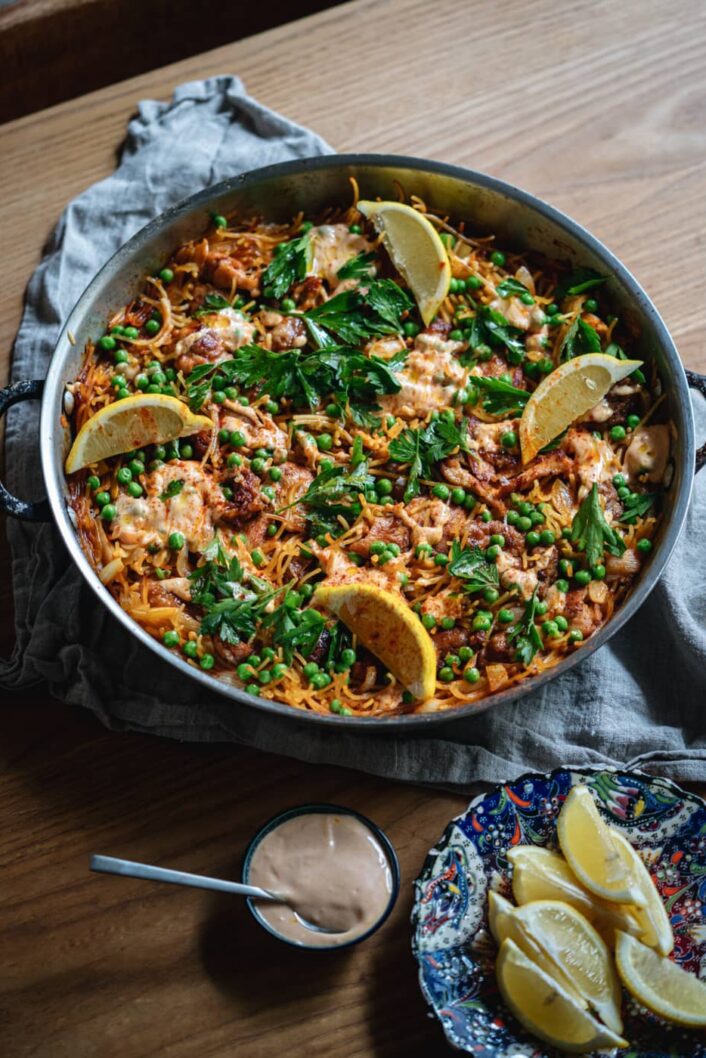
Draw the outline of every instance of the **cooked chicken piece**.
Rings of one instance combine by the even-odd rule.
[[[311,229],[309,237],[310,257],[309,273],[325,280],[332,289],[339,286],[338,272],[350,259],[360,253],[372,251],[373,246],[365,237],[350,232],[347,225],[339,223],[322,225]]]
[[[260,408],[240,405],[237,401],[226,400],[223,405],[225,412],[220,424],[222,428],[242,433],[245,438],[245,449],[270,448],[277,453],[286,454],[289,445],[287,433],[278,426],[271,415]]]
[[[426,416],[430,410],[448,407],[456,390],[463,387],[468,376],[468,371],[459,361],[455,354],[463,348],[463,343],[443,339],[438,334],[421,332],[416,338],[413,350],[409,354],[402,370],[396,373],[402,388],[398,393],[385,396],[379,401],[386,413],[408,418]]]
[[[187,374],[199,363],[219,363],[229,358],[232,352],[253,340],[256,328],[254,324],[238,311],[231,308],[227,308],[201,317],[201,326],[176,342],[175,350],[177,368]]]
[[[405,524],[396,517],[391,515],[380,515],[371,522],[365,536],[349,545],[348,550],[364,557],[369,557],[371,545],[377,541],[397,544],[403,553],[410,548],[410,533]]]
[[[564,443],[565,448],[576,457],[577,472],[581,483],[578,494],[579,500],[583,500],[590,491],[594,483],[610,482],[613,476],[621,471],[621,467],[617,456],[608,442],[595,438],[592,434],[571,428]]]
[[[632,577],[640,570],[641,566],[640,558],[635,550],[628,549],[620,556],[609,555],[606,559],[606,567],[607,575],[613,577]]]
[[[667,425],[640,426],[635,430],[624,457],[624,471],[632,481],[642,475],[650,482],[660,483],[664,476],[670,452],[670,431]]]

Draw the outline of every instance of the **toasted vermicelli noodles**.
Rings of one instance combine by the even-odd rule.
[[[593,350],[624,358],[632,338],[610,312],[603,277],[588,269],[571,270],[532,251],[499,250],[493,237],[468,233],[464,221],[436,214],[414,195],[411,200],[443,236],[453,275],[449,294],[428,328],[375,231],[353,205],[282,225],[260,218],[215,217],[203,238],[181,245],[158,275],[146,277],[140,295],[112,316],[101,339],[87,345],[69,423],[74,434],[104,405],[133,393],[171,393],[214,422],[211,431],[100,462],[70,476],[69,489],[81,545],[107,589],[138,624],[194,665],[260,695],[313,712],[363,716],[448,709],[484,698],[557,664],[604,625],[625,597],[653,545],[673,427],[665,420],[658,379],[650,363],[614,387],[596,407],[526,466],[520,460],[517,426],[528,393],[563,360]],[[309,603],[318,584],[372,582],[407,602],[431,636],[439,658],[433,698],[419,703],[343,625]]]

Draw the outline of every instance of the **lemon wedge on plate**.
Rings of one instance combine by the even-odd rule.
[[[421,701],[433,696],[436,684],[436,652],[431,638],[419,619],[400,597],[374,584],[355,583],[319,587],[312,598],[312,605],[326,609],[342,620],[368,649],[383,662],[404,687]]]
[[[362,200],[357,203],[358,210],[371,221],[382,237],[382,241],[394,264],[409,286],[413,293],[425,326],[430,323],[448,294],[451,272],[448,255],[436,229],[424,215],[406,204],[388,201],[375,202]]]
[[[66,474],[70,474],[98,461],[151,444],[163,444],[213,427],[213,421],[206,416],[193,414],[185,403],[173,396],[157,394],[135,394],[109,404],[102,408],[83,425],[75,439],[65,463]]]
[[[661,1017],[686,1027],[706,1027],[706,983],[684,970],[671,960],[627,934],[621,932],[617,934],[616,961],[619,974],[626,988],[640,1003]]]
[[[518,845],[508,851],[508,858],[513,866],[512,881],[513,896],[519,906],[538,900],[560,900],[581,912],[606,939],[612,940],[614,930],[619,929],[637,936],[642,932],[635,918],[636,909],[602,900],[587,890],[577,879],[566,862],[560,854],[542,846]]]
[[[571,789],[560,812],[557,823],[557,833],[561,849],[570,867],[579,880],[588,890],[607,901],[622,904],[635,904],[639,907],[645,907],[646,899],[637,883],[631,862],[627,862],[620,846],[614,841],[612,828],[605,822],[599,813],[589,789],[584,785],[577,785]]]
[[[657,888],[653,883],[648,871],[639,855],[630,843],[619,831],[612,829],[612,836],[624,857],[627,866],[631,870],[645,902],[643,907],[634,908],[633,914],[640,931],[638,939],[664,956],[670,953],[674,945],[674,939],[670,920]],[[626,932],[634,933],[633,929]]]
[[[519,428],[522,462],[526,463],[532,460],[542,448],[553,440],[573,422],[595,407],[613,385],[619,382],[641,366],[642,360],[620,360],[603,353],[586,353],[562,364],[543,379],[531,395],[523,411]]]
[[[502,941],[496,966],[497,979],[502,996],[512,1012],[527,1029],[544,1041],[565,1051],[583,1052],[605,1047],[627,1047],[627,1042],[598,1021],[549,975],[544,972],[530,960],[510,938]]]
[[[499,945],[506,939],[511,939],[527,957],[545,973],[554,978],[581,1008],[588,1009],[588,1003],[579,993],[561,965],[556,963],[545,953],[538,940],[527,928],[526,923],[515,913],[519,910],[507,900],[500,895],[491,890],[488,895],[488,918],[490,931]]]

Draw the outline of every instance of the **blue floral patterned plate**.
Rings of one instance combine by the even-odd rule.
[[[497,989],[494,972],[496,948],[487,928],[487,892],[490,887],[511,898],[511,869],[506,855],[509,848],[522,843],[557,848],[556,817],[571,786],[582,782],[590,787],[605,818],[624,833],[641,855],[657,885],[669,913],[675,937],[674,959],[686,970],[706,979],[706,802],[664,779],[612,770],[560,768],[547,775],[528,774],[475,799],[462,815],[453,820],[427,858],[415,888],[415,902],[412,915],[413,943],[423,993],[453,1046],[479,1058],[557,1058],[562,1053],[541,1043],[524,1030],[505,1007]],[[625,992],[623,1010],[628,1050],[605,1052],[629,1058],[706,1058],[706,1034],[669,1025],[640,1006]]]

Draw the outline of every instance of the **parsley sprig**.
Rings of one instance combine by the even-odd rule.
[[[573,520],[571,531],[571,540],[585,555],[587,566],[591,568],[599,564],[606,549],[613,555],[620,555],[625,551],[625,545],[621,537],[606,521],[600,501],[597,485],[594,481],[590,492],[585,498]]]
[[[185,483],[183,479],[175,479],[170,481],[165,490],[160,494],[159,499],[163,501],[170,499],[178,495],[183,489]]]
[[[516,364],[521,362],[525,355],[525,349],[522,331],[512,326],[501,313],[487,306],[481,306],[477,310],[468,330],[468,337],[469,347],[473,351],[482,346],[495,347],[506,347],[509,361]]]
[[[374,263],[376,255],[374,251],[368,252],[362,251],[347,261],[337,272],[337,278],[341,280],[369,278],[374,272]]]
[[[644,517],[647,513],[651,511],[656,499],[656,494],[647,492],[645,493],[631,493],[623,502],[623,511],[619,519],[622,524],[634,524],[639,518]]]
[[[559,303],[566,297],[584,293],[601,285],[609,279],[610,275],[602,275],[594,269],[587,267],[580,267],[568,276],[557,285],[554,295],[555,302]]]
[[[262,625],[272,629],[272,646],[280,648],[286,661],[291,664],[294,653],[298,652],[307,658],[316,646],[325,627],[325,619],[318,610],[311,608],[299,609],[300,597],[294,589],[288,588],[280,604],[270,613],[265,615]]]
[[[491,415],[504,416],[520,414],[530,396],[529,392],[498,378],[487,376],[472,376],[471,382],[482,390],[482,407]]]
[[[203,608],[204,613],[200,628],[202,634],[217,636],[226,643],[235,644],[249,640],[254,636],[268,604],[282,589],[263,591],[264,583],[257,578],[249,578],[256,590],[246,587],[243,581],[247,578],[237,556],[227,557],[217,534],[203,553],[206,561],[190,575],[192,601]]]
[[[601,351],[601,342],[597,331],[578,315],[566,333],[562,342],[559,355],[560,361],[566,361],[584,353]]]
[[[409,295],[391,279],[369,281],[365,287],[341,292],[320,305],[310,309],[301,314],[312,339],[319,348],[326,348],[340,342],[354,347],[380,336],[400,333],[402,326],[402,316],[414,306]]]
[[[280,298],[284,296],[295,282],[306,278],[309,235],[308,231],[293,240],[279,244],[273,257],[262,277],[263,289],[274,298]]]
[[[514,642],[516,648],[515,659],[526,666],[530,664],[536,654],[543,646],[543,641],[540,632],[535,623],[538,615],[537,609],[538,601],[536,588],[531,597],[526,603],[522,616],[508,628],[507,637],[509,642]]]
[[[458,541],[454,539],[451,549],[451,559],[447,568],[451,574],[463,580],[463,587],[468,593],[477,592],[489,587],[497,588],[499,584],[499,578],[497,566],[487,561],[484,550],[478,547],[462,548]]]
[[[465,419],[458,425],[453,421],[440,418],[430,422],[427,426],[421,429],[406,428],[389,444],[389,456],[392,461],[409,465],[408,478],[403,499],[407,502],[420,493],[419,479],[432,477],[435,464],[449,455],[456,449],[469,450],[467,438],[467,424]]]

